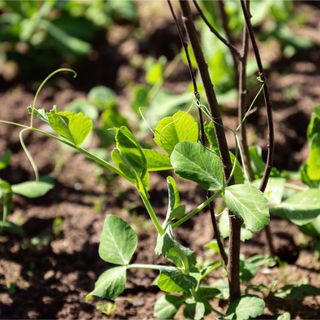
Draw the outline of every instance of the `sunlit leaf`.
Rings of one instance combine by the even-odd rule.
[[[224,184],[224,176],[223,169],[220,157],[215,152],[210,150],[198,143],[184,142],[177,144],[171,155],[171,163],[177,175],[183,178],[196,182],[203,188],[207,190],[217,190],[223,188]]]
[[[224,199],[228,207],[231,211],[235,215],[243,220],[246,228],[247,229],[252,232],[256,232],[261,230],[269,223],[270,219],[268,206],[267,201],[262,192],[252,185],[246,184],[239,184],[226,187],[225,192]]]
[[[174,148],[177,143],[186,141],[193,142],[197,142],[198,138],[198,127],[197,123],[191,115],[186,112],[180,111],[169,117],[163,118],[157,125],[155,129],[155,133],[154,140],[157,144],[170,154],[171,154]]]
[[[113,215],[107,215],[104,224],[101,238],[99,248],[99,255],[104,261],[115,264],[122,265],[128,265],[136,249],[137,245],[137,236],[136,234],[130,225],[118,217]]]

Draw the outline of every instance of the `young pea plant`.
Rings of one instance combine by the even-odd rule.
[[[216,146],[206,147],[199,143],[199,127],[196,121],[189,113],[180,111],[169,117],[164,118],[156,125],[154,140],[157,146],[164,150],[142,148],[129,129],[124,126],[115,129],[115,146],[111,155],[113,164],[101,158],[81,146],[92,130],[92,119],[80,112],[60,111],[55,106],[49,111],[36,108],[35,102],[28,109],[31,116],[30,126],[10,122],[2,120],[1,122],[22,127],[24,131],[30,130],[51,138],[67,145],[131,183],[136,189],[149,215],[157,234],[157,242],[155,253],[167,259],[169,265],[157,265],[137,263],[130,263],[137,246],[137,236],[129,224],[116,216],[107,215],[104,225],[99,248],[99,254],[102,259],[113,265],[97,279],[94,290],[86,296],[88,301],[93,295],[103,298],[114,299],[122,293],[125,287],[127,269],[150,269],[160,272],[155,282],[160,289],[166,293],[155,305],[155,316],[159,318],[172,318],[182,305],[184,314],[187,319],[201,319],[212,311],[223,317],[223,314],[210,305],[210,300],[223,295],[219,286],[210,286],[206,284],[206,277],[214,270],[220,268],[223,275],[226,265],[223,259],[216,259],[199,268],[194,252],[177,241],[174,236],[174,230],[193,217],[201,212],[218,197],[223,197],[226,206],[243,222],[245,227],[252,233],[260,231],[269,221],[269,214],[266,197],[253,185],[245,184],[241,167],[234,155],[231,176],[225,177],[221,157]],[[149,190],[149,176],[153,171],[173,170],[178,177],[194,182],[205,190],[213,192],[208,198],[189,212],[185,212],[185,206],[181,204],[177,183],[173,176],[167,177],[169,203],[165,221],[160,221],[150,201]],[[241,316],[243,320],[263,314],[264,304],[262,299],[253,295],[247,294],[230,304],[226,314],[230,319]],[[33,124],[35,115],[49,125],[55,134],[49,133],[37,128]],[[232,178],[237,184],[229,186],[228,182]],[[229,299],[224,287],[223,299]],[[34,163],[29,152],[28,156],[34,168]],[[207,129],[209,140],[213,133]],[[66,69],[58,69],[54,74],[60,71],[71,71]],[[251,306],[244,312],[244,306]]]
[[[26,181],[21,183],[15,184],[11,184],[7,181],[0,179],[0,198],[2,209],[0,224],[0,234],[5,233],[11,233],[21,236],[25,235],[23,229],[17,224],[8,220],[8,215],[12,209],[13,203],[13,195],[19,195],[28,198],[36,198],[40,197],[44,195],[51,190],[54,186],[54,180],[49,176],[45,176],[47,177],[43,177],[37,181]],[[0,157],[0,170],[2,170],[9,166],[11,161],[11,151],[7,149]]]

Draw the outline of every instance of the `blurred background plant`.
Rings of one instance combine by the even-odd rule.
[[[1,0],[0,5],[1,14],[0,21],[0,44],[1,60],[6,63],[7,68],[19,68],[23,73],[32,71],[36,68],[45,67],[44,73],[62,63],[73,63],[92,53],[92,44],[96,39],[99,32],[118,22],[128,21],[133,23],[137,22],[137,15],[135,3],[129,0],[110,0],[106,1],[100,0],[93,1],[87,0],[80,1],[76,0],[50,0],[46,1],[22,0],[15,1]]]

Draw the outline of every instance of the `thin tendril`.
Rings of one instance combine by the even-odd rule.
[[[145,117],[142,111],[142,109],[143,108],[139,107],[139,113],[141,117],[142,118],[144,123],[146,124],[148,128],[153,134],[154,135],[155,135],[155,131],[153,130],[148,122]]]
[[[236,129],[237,132],[241,127],[243,123],[249,115],[251,112],[251,110],[255,102],[262,91],[264,86],[264,83],[263,83],[253,100],[246,112],[241,122]]]
[[[23,133],[29,130],[31,130],[31,128],[25,128],[20,131],[19,136],[20,143],[31,165],[35,175],[35,180],[38,181],[39,181],[39,173],[35,163],[31,155],[24,142],[23,137]]]
[[[55,70],[44,79],[38,88],[33,100],[32,107],[30,122],[30,127],[33,128],[34,112],[33,112],[34,110],[32,109],[36,109],[36,102],[39,94],[43,87],[50,78],[56,74],[62,72],[70,72],[74,74],[74,79],[77,75],[77,73],[73,69],[67,68],[60,68],[56,70]]]

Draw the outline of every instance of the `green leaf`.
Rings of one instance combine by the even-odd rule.
[[[306,161],[307,169],[307,173],[310,179],[313,180],[320,180],[320,131],[312,136],[309,143],[310,151],[309,155]]]
[[[166,225],[169,221],[170,222],[174,219],[178,219],[184,215],[185,211],[185,205],[180,205],[180,197],[178,188],[175,181],[173,177],[169,176],[167,178],[168,198],[168,207],[165,222],[162,224]]]
[[[99,248],[99,256],[105,261],[113,264],[124,265],[128,265],[136,249],[137,245],[137,236],[135,232],[130,225],[118,217],[113,215],[107,215],[104,224],[101,238]]]
[[[164,235],[159,235],[157,239],[157,243],[155,251],[157,254],[162,255],[170,261],[174,263],[177,268],[188,271],[196,271],[195,264],[196,266],[196,259],[193,251],[186,247],[182,245],[173,238],[173,233],[171,225],[167,225]]]
[[[127,160],[121,153],[119,149],[115,148],[114,148],[111,155],[112,159],[112,160],[121,172],[125,178],[137,186],[139,185],[139,178],[136,172],[129,162]]]
[[[292,300],[302,300],[306,297],[313,296],[319,296],[320,294],[320,288],[318,288],[309,284],[302,284],[300,285],[286,285],[282,288],[278,289],[274,295],[275,297],[284,299],[284,298]]]
[[[88,96],[89,101],[97,107],[98,109],[103,110],[108,110],[115,107],[116,105],[116,95],[114,91],[107,87],[103,86],[96,86],[89,91]]]
[[[146,159],[147,165],[147,170],[151,172],[153,171],[157,171],[170,170],[172,169],[169,156],[167,154],[161,153],[155,150],[151,149],[142,149]]]
[[[54,180],[50,177],[46,176],[48,177],[43,177],[38,181],[31,181],[23,182],[18,184],[12,185],[12,191],[14,194],[18,194],[29,198],[35,198],[40,197],[44,195],[52,189],[53,189],[54,185]]]
[[[126,279],[126,267],[122,266],[118,266],[120,267],[115,267],[108,270],[101,274],[97,281],[96,281],[94,290],[86,296],[86,301],[90,300],[92,296],[96,296],[102,298],[114,299],[120,295],[124,291],[125,287]]]
[[[229,218],[228,209],[225,209],[220,215],[219,221],[218,226],[219,224],[219,229],[222,237],[225,238],[229,237],[230,235],[230,231]],[[241,235],[240,237],[243,242],[252,238],[253,237],[253,233],[245,227],[246,226],[242,224],[241,227]]]
[[[92,129],[92,120],[90,119],[81,112],[77,113],[67,112],[69,111],[59,112],[55,110],[51,110],[48,114],[49,123],[52,129],[58,134],[77,146],[80,146],[84,141]]]
[[[155,129],[155,133],[154,140],[158,146],[162,147],[166,151],[171,154],[174,148],[177,143],[186,141],[193,142],[197,142],[198,138],[198,127],[197,123],[191,115],[183,111],[179,111],[172,116],[164,118],[158,123]]]
[[[320,213],[320,189],[308,189],[308,190],[295,193],[279,205],[272,208],[272,212],[287,218],[297,225],[301,226],[310,222],[317,217]]]
[[[245,295],[243,296],[242,296],[238,299],[233,302],[232,302],[227,311],[227,312],[226,316],[222,319],[229,320],[233,319],[242,320],[246,320],[251,318],[255,318],[263,314],[265,303],[262,299],[256,296],[252,295]]]
[[[276,178],[270,177],[268,181],[267,186],[264,192],[265,197],[268,199],[268,203],[270,206],[274,206],[280,204],[282,200],[282,198],[284,194],[285,188],[285,184],[286,180],[283,178]],[[252,183],[257,187],[259,187],[260,183],[261,180],[257,180]]]
[[[131,103],[131,107],[133,111],[137,114],[141,113],[140,112],[140,108],[146,107],[148,104],[148,95],[150,91],[150,89],[149,87],[145,85],[140,84],[133,87],[133,95]]]
[[[207,286],[201,286],[197,291],[197,295],[204,299],[211,299],[217,296],[220,292],[220,290],[215,287]]]
[[[147,170],[147,161],[141,147],[127,127],[122,126],[122,127],[116,129],[116,141],[117,147],[120,151],[122,155],[130,164],[137,173],[142,180]]]
[[[151,63],[147,70],[146,75],[146,82],[151,85],[154,85],[158,83],[162,83],[163,79],[163,65],[161,62],[157,62],[151,61]]]
[[[183,303],[185,299],[183,296],[164,295],[159,298],[156,302],[154,308],[154,314],[157,319],[172,319],[176,314]]]
[[[193,302],[186,303],[186,305],[183,313],[186,320],[202,320],[206,312],[206,308],[204,303],[200,301],[191,301]]]
[[[197,283],[196,279],[189,275],[183,273],[179,270],[173,267],[162,267],[160,273],[159,277],[158,277],[156,282],[158,287],[163,291],[168,292],[184,292],[189,293],[191,289],[196,288],[194,287],[198,284]]]
[[[309,223],[301,226],[299,226],[299,230],[304,233],[312,237],[317,238],[320,234],[320,215],[318,215],[313,221]]]
[[[216,136],[215,131],[214,123],[211,121],[204,124],[204,126],[205,134],[207,138],[211,149],[216,150],[220,149],[219,148]]]
[[[31,114],[33,113],[34,115],[43,121],[47,123],[49,123],[48,116],[48,115],[45,109],[41,108],[37,109],[33,107],[29,106],[28,109],[28,113]]]
[[[252,232],[256,232],[261,230],[268,224],[270,220],[269,211],[267,204],[267,200],[264,196],[262,192],[252,185],[246,184],[239,184],[226,187],[224,197],[227,206],[235,215],[243,220],[246,228],[247,229]]]
[[[6,150],[3,154],[0,155],[0,170],[2,170],[6,168],[10,163],[11,162],[11,158],[12,154],[10,150]]]
[[[236,184],[241,184],[245,182],[244,172],[243,171],[240,163],[233,153],[231,152],[229,152],[231,161],[234,168],[233,176]],[[235,161],[235,165],[234,163]]]
[[[318,134],[320,131],[320,105],[318,106],[317,106],[312,114],[311,118],[307,131],[307,136],[308,140],[312,140],[311,139],[314,134]]]
[[[263,174],[265,166],[265,164],[262,158],[262,152],[261,148],[256,146],[253,146],[249,148],[249,153],[251,161],[251,165],[253,170],[256,175],[257,178],[261,177]]]
[[[207,190],[218,190],[223,188],[224,184],[224,176],[223,169],[220,157],[215,152],[210,150],[198,143],[184,142],[177,144],[171,155],[171,163],[177,175],[183,178],[191,180],[199,184],[203,188]]]

